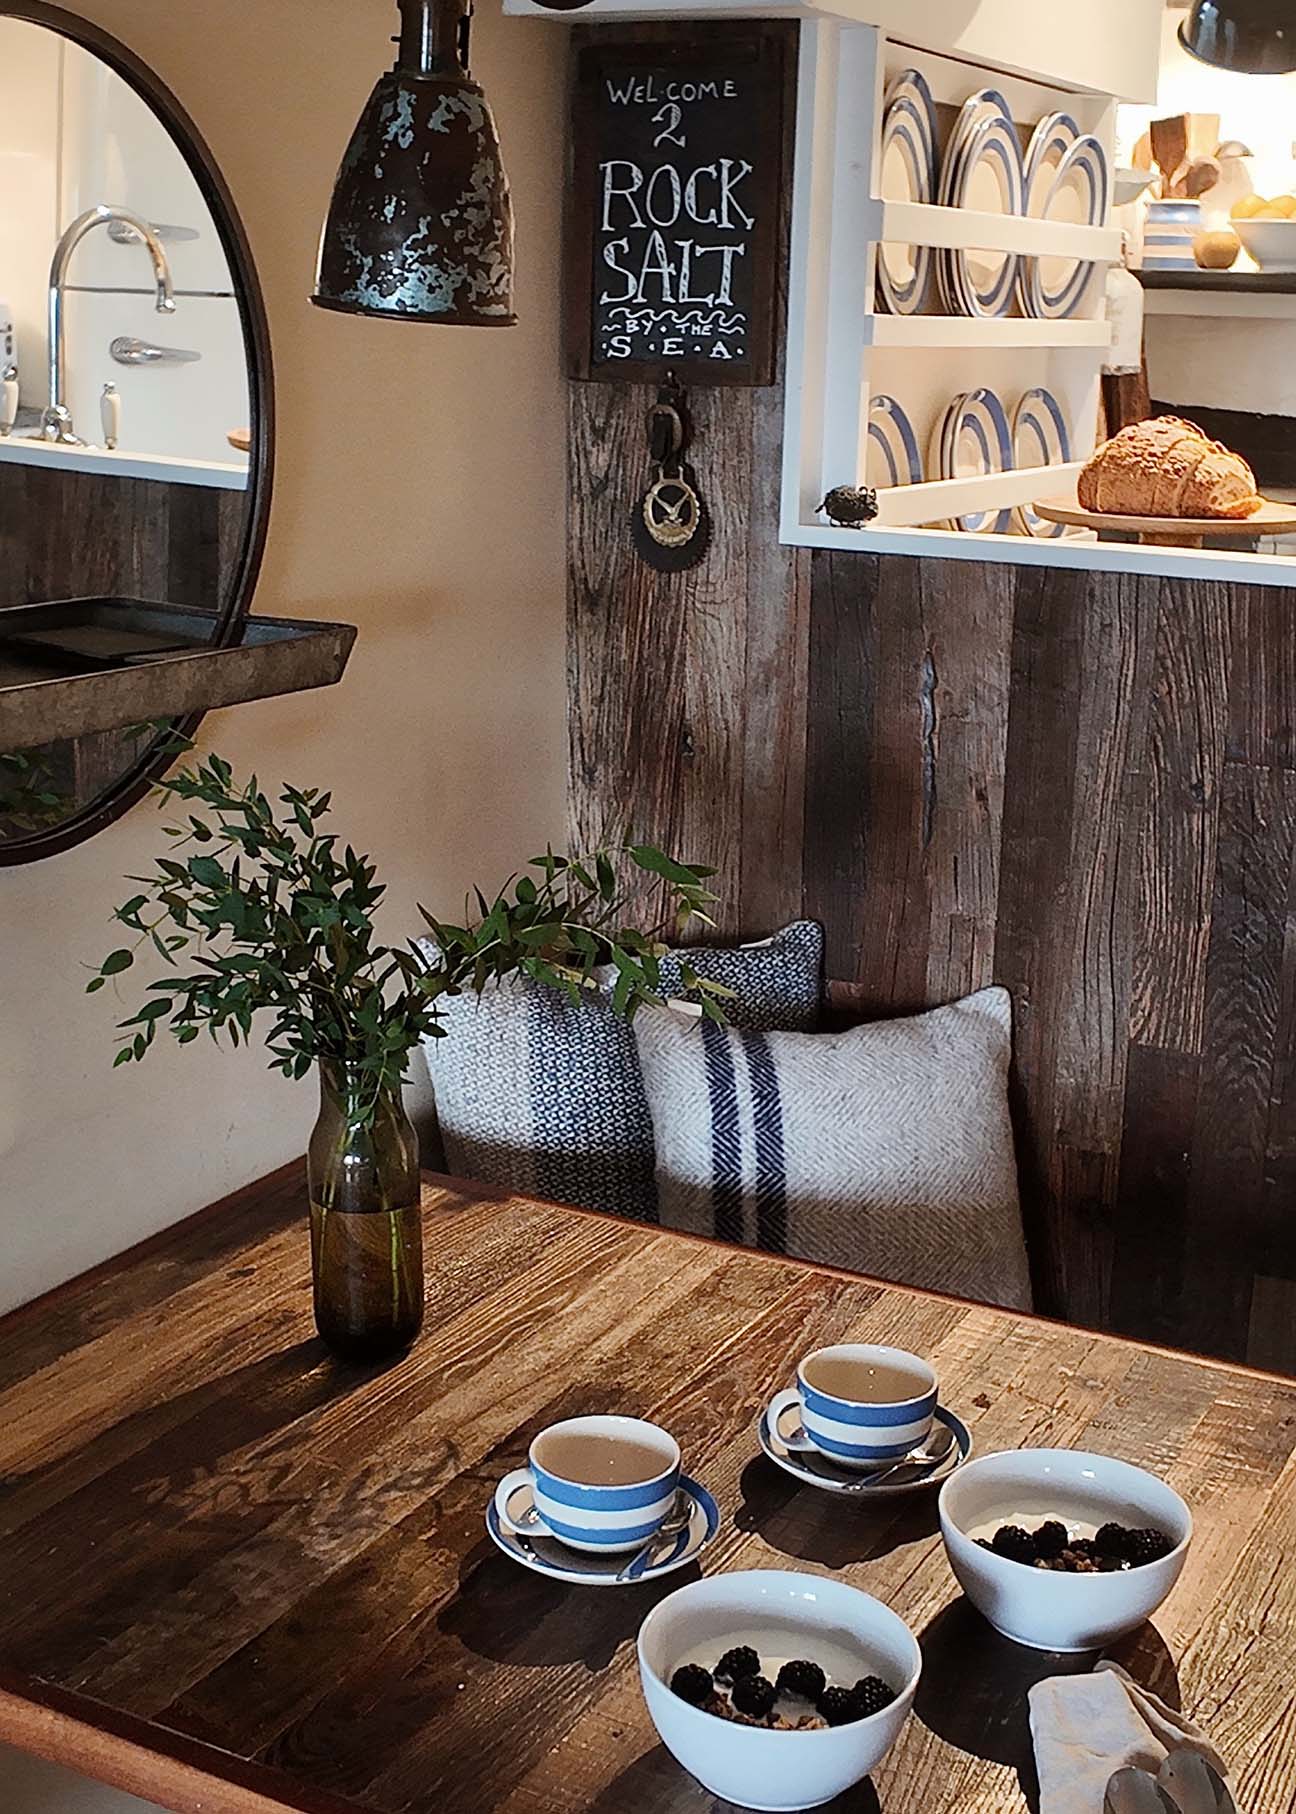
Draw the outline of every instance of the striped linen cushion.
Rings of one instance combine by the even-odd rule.
[[[520,1193],[657,1222],[652,1123],[640,1073],[633,1033],[608,1005],[611,971],[602,991],[575,1005],[560,991],[519,978],[487,987],[480,999],[469,993],[437,1004],[449,1036],[423,1041],[448,1165],[453,1172]],[[818,1025],[822,992],[823,932],[818,923],[803,920],[756,944],[690,949],[686,957],[696,972],[724,983],[737,992],[728,1010],[735,1025],[753,1029],[808,1029]],[[662,962],[662,987],[669,995],[682,993],[678,956]],[[437,957],[432,941],[416,941],[429,964]]]
[[[680,1011],[644,1010],[633,1025],[655,1134],[659,1216],[669,1226],[1014,1308],[1031,1306],[1006,1087],[1011,1047],[1011,1001],[1005,989],[991,988],[927,1013],[830,1034],[765,1033],[717,1027]]]

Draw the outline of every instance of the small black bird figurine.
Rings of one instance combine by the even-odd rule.
[[[836,486],[830,490],[818,508],[820,512],[826,513],[835,526],[859,528],[876,518],[878,511],[876,492],[869,487]]]

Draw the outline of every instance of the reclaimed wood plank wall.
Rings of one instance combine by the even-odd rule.
[[[997,980],[1012,990],[1016,1015],[1014,1096],[1025,1210],[1041,1308],[1082,1323],[1296,1373],[1296,625],[1286,591],[990,564],[870,556],[783,548],[776,533],[782,391],[694,391],[695,463],[716,524],[713,551],[696,571],[672,577],[650,572],[632,552],[626,518],[645,476],[645,386],[572,383],[569,637],[571,810],[578,839],[624,825],[719,869],[721,930],[755,937],[803,911],[826,924],[830,971],[858,1013],[911,1012]]]
[[[119,595],[210,607],[222,600],[241,553],[249,494],[245,491],[61,471],[6,462],[0,469],[0,607],[84,595]]]

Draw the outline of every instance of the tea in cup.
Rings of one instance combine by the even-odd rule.
[[[527,1467],[512,1471],[498,1485],[494,1504],[502,1526],[519,1535],[535,1535],[535,1525],[510,1517],[508,1503],[521,1485],[530,1484],[536,1516],[545,1530],[570,1548],[601,1554],[637,1549],[655,1534],[672,1507],[680,1475],[680,1450],[668,1432],[646,1421],[616,1414],[573,1417],[545,1428],[530,1444]]]
[[[800,1407],[801,1432],[783,1439],[790,1450],[817,1450],[841,1468],[866,1471],[887,1466],[927,1440],[937,1404],[937,1377],[929,1364],[912,1353],[892,1347],[861,1344],[840,1344],[815,1350],[798,1364],[796,1386],[776,1394],[767,1413],[772,1429],[791,1404]]]

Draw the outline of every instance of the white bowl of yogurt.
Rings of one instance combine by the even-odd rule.
[[[1027,1449],[987,1455],[966,1463],[945,1482],[938,1501],[941,1530],[950,1566],[967,1596],[1000,1634],[1029,1647],[1056,1652],[1097,1651],[1143,1623],[1166,1599],[1183,1568],[1192,1532],[1192,1517],[1183,1499],[1163,1481],[1134,1465],[1092,1453],[1057,1449]],[[1012,1524],[1032,1532],[1047,1520],[1060,1520],[1072,1538],[1091,1538],[1107,1522],[1163,1532],[1171,1547],[1164,1556],[1118,1572],[1069,1574],[1036,1568],[983,1547],[1001,1526]]]
[[[787,1814],[831,1801],[874,1770],[898,1737],[914,1701],[922,1663],[918,1642],[902,1619],[879,1601],[846,1582],[798,1571],[750,1570],[703,1576],[664,1598],[646,1616],[637,1639],[641,1681],[650,1715],[667,1750],[714,1796],[743,1808]],[[671,1687],[674,1672],[690,1662],[709,1668],[734,1645],[751,1646],[771,1682],[783,1664],[799,1658],[817,1662],[832,1683],[848,1686],[864,1675],[877,1675],[893,1690],[894,1699],[879,1712],[820,1730],[770,1730],[732,1723],[682,1699]]]

